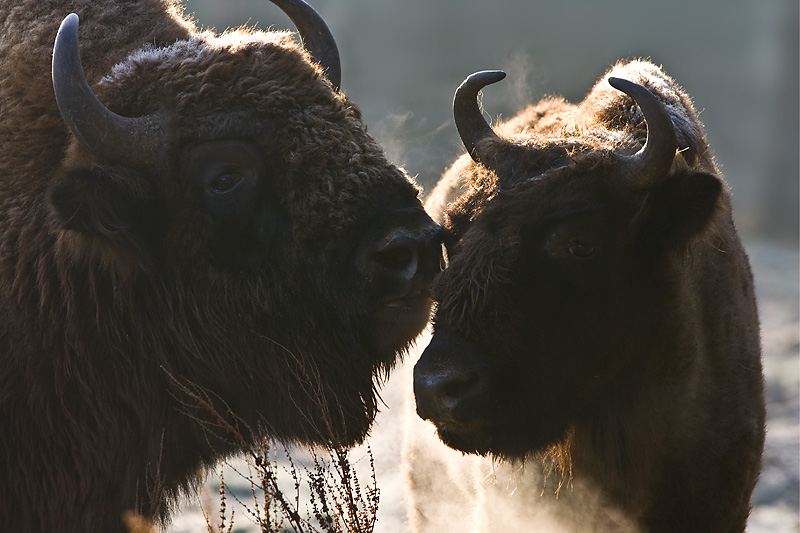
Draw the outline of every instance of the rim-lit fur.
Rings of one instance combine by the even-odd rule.
[[[498,135],[474,142],[480,164],[464,154],[443,177],[430,205],[445,205],[443,222],[450,232],[448,267],[435,282],[434,338],[414,368],[418,414],[437,425],[439,438],[459,451],[512,459],[552,457],[575,491],[592,490],[643,531],[744,531],[750,498],[760,470],[765,418],[758,319],[750,267],[732,221],[730,198],[707,145],[702,126],[686,93],[657,67],[643,60],[618,64],[603,77],[579,105],[557,98],[544,99],[495,129]],[[644,86],[664,104],[677,133],[678,153],[668,173],[645,190],[628,187],[619,163],[644,145],[647,127],[634,100],[607,84],[612,75]],[[572,514],[577,530],[594,530],[608,514],[602,511]],[[557,503],[568,516],[571,502],[582,499],[562,489]],[[490,109],[491,88],[482,101]],[[538,489],[529,504],[537,505]],[[525,466],[535,471],[535,460]]]

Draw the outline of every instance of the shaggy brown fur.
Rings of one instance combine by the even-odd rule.
[[[289,33],[233,31],[220,36],[198,32],[168,0],[110,1],[2,0],[0,4],[0,468],[0,529],[11,531],[113,531],[122,529],[122,513],[132,511],[150,519],[165,519],[176,494],[193,484],[198,470],[266,435],[290,441],[342,446],[364,439],[376,411],[375,385],[426,323],[431,303],[425,289],[438,266],[439,242],[431,238],[432,266],[418,256],[418,275],[409,281],[390,276],[395,258],[372,258],[368,253],[398,227],[436,233],[436,226],[422,213],[417,188],[404,172],[389,163],[362,123],[358,109],[330,84]],[[69,132],[57,108],[50,74],[54,40],[61,21],[70,11],[79,14],[81,56],[88,81],[102,102],[119,115],[135,117],[158,111],[171,117],[161,156],[155,165],[124,166],[88,152]],[[243,193],[227,204],[198,179],[224,150],[234,150],[233,166],[250,160]]]
[[[449,244],[450,265],[435,282],[434,338],[414,368],[418,413],[436,423],[440,439],[460,451],[517,459],[540,455],[557,458],[576,494],[562,488],[558,502],[565,515],[584,489],[596,492],[644,531],[744,531],[749,510],[749,499],[760,470],[765,418],[758,319],[750,267],[732,221],[730,198],[710,154],[701,124],[687,95],[658,68],[646,62],[638,61],[616,65],[578,106],[558,99],[545,99],[496,129],[502,139],[487,139],[478,147],[487,166],[462,156],[432,195],[446,196],[462,188],[462,194],[445,208],[445,223],[453,238]],[[643,145],[648,133],[640,110],[629,97],[607,84],[609,75],[643,85],[663,101],[676,130],[680,150],[666,179],[653,189],[634,190],[621,183],[618,154],[631,154]],[[609,514],[574,508],[573,528],[593,532]]]

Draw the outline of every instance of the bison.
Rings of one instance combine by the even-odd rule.
[[[339,447],[364,439],[376,412],[376,387],[430,318],[430,282],[441,267],[441,229],[422,210],[418,188],[405,172],[389,162],[380,146],[368,135],[357,107],[339,90],[340,70],[336,46],[322,19],[302,0],[273,0],[292,18],[306,47],[296,44],[289,32],[236,29],[220,35],[197,29],[171,0],[40,1],[1,0],[0,5],[0,251],[0,523],[5,531],[119,531],[128,512],[155,522],[166,520],[177,495],[195,485],[197,471],[264,438]]]
[[[558,98],[545,98],[494,130],[485,121],[475,99],[480,89],[505,77],[500,71],[474,73],[459,87],[453,103],[456,126],[468,153],[447,172],[433,194],[464,190],[445,210],[448,267],[434,281],[434,336],[413,369],[417,415],[434,423],[440,440],[457,451],[512,460],[543,458],[543,468],[557,473],[560,496],[554,505],[577,520],[571,526],[592,531],[613,517],[611,530],[660,531],[744,531],[749,511],[749,500],[760,470],[765,417],[758,317],[749,262],[732,220],[730,196],[712,156],[702,126],[687,94],[656,65],[639,60],[616,64],[577,106]],[[583,490],[606,507],[593,514],[570,508]]]

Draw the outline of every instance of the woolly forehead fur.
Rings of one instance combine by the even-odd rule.
[[[708,148],[702,126],[690,98],[676,82],[655,65],[646,61],[636,60],[627,63],[619,62],[601,78],[586,98],[578,107],[578,113],[587,116],[596,116],[603,129],[592,128],[587,132],[599,138],[607,135],[613,138],[618,133],[609,128],[630,126],[622,130],[636,140],[637,150],[646,139],[646,131],[641,110],[631,98],[611,86],[607,78],[614,77],[625,79],[646,87],[663,102],[675,128],[678,144],[678,149],[688,165],[693,167],[708,155]]]
[[[600,79],[581,103],[571,104],[558,97],[550,97],[528,107],[511,119],[496,126],[495,130],[501,138],[518,146],[540,149],[539,161],[541,172],[503,176],[503,186],[507,187],[529,180],[538,180],[550,176],[555,177],[564,171],[592,168],[599,164],[615,162],[614,154],[630,154],[640,149],[646,141],[647,130],[641,110],[630,97],[612,87],[607,78],[618,77],[645,86],[662,101],[671,117],[677,135],[679,156],[675,160],[698,170],[718,172],[711,157],[703,129],[688,95],[658,67],[647,61],[636,60],[628,62],[619,62]],[[475,205],[488,201],[496,191],[498,177],[494,172],[464,155],[460,163],[453,166],[470,187],[453,207],[469,203]],[[467,196],[482,195],[482,201],[467,202]]]
[[[294,67],[295,74],[304,73],[318,79],[321,73],[318,66],[310,62],[307,53],[294,41],[290,32],[260,32],[240,28],[218,35],[208,31],[193,34],[188,38],[164,47],[158,47],[148,44],[130,54],[126,60],[114,66],[111,72],[100,81],[100,87],[108,91],[114,86],[124,89],[145,77],[148,81],[159,81],[162,89],[157,94],[164,98],[171,96],[174,104],[191,95],[193,87],[192,79],[205,75],[201,82],[214,75],[207,72],[214,64],[227,65],[227,72],[256,77],[272,74],[287,62]],[[169,88],[173,85],[183,87],[185,91],[170,94]]]
[[[658,67],[648,61],[637,60],[617,63],[600,79],[582,102],[576,105],[569,104],[559,98],[548,98],[529,108],[498,128],[498,133],[512,142],[528,146],[537,146],[543,149],[570,146],[575,152],[618,151],[627,152],[640,149],[646,139],[647,131],[641,110],[630,97],[612,87],[608,82],[609,77],[622,78],[644,86],[656,95],[664,104],[676,129],[679,151],[690,166],[698,163],[698,158],[707,155],[708,148],[705,139],[705,134],[688,95]]]
[[[219,138],[249,138],[270,151],[281,154],[287,166],[285,189],[287,203],[312,227],[316,213],[319,223],[314,230],[334,231],[349,221],[355,213],[367,210],[376,202],[415,202],[420,191],[405,172],[388,162],[382,149],[368,134],[359,110],[342,92],[334,90],[322,72],[289,32],[266,32],[237,29],[218,36],[208,32],[196,34],[163,48],[147,46],[133,53],[98,84],[97,93],[110,109],[124,116],[137,116],[161,110],[170,115],[170,145],[177,149],[188,143]]]

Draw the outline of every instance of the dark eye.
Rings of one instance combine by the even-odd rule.
[[[573,256],[580,258],[586,258],[590,257],[594,254],[596,250],[592,245],[578,242],[573,242],[568,248],[568,253]]]
[[[212,192],[219,194],[227,193],[235,189],[243,180],[243,175],[236,173],[224,173],[215,178],[209,185]]]

